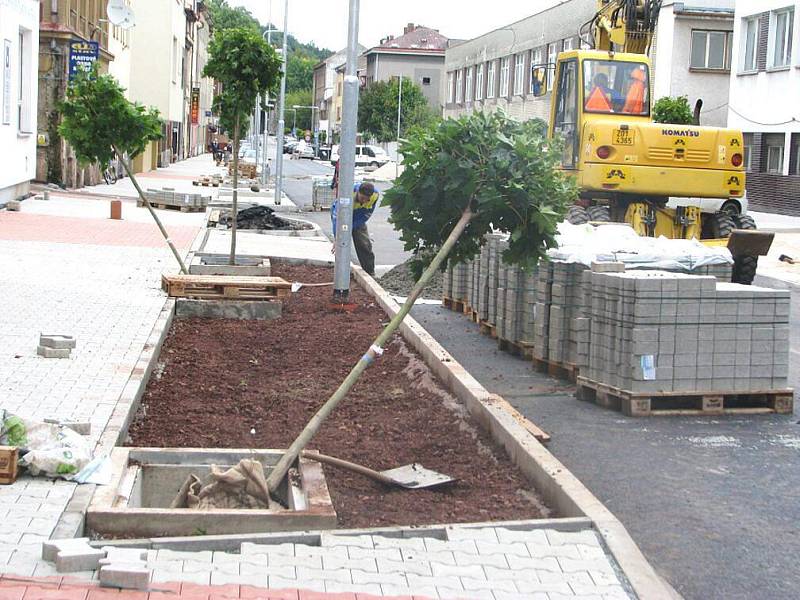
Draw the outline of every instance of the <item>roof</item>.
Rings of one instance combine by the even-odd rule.
[[[390,36],[379,45],[374,47],[367,51],[367,53],[376,52],[392,52],[411,53],[418,52],[431,53],[444,52],[448,45],[449,38],[443,35],[437,30],[422,26],[409,24],[405,29],[404,34],[397,37]]]

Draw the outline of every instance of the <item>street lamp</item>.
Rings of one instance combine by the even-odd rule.
[[[276,155],[276,172],[275,205],[280,205],[282,192],[283,160],[283,146],[284,114],[286,83],[287,58],[288,0],[284,0],[284,7],[283,41],[282,50],[282,73],[279,100],[278,113],[279,118],[278,127],[278,131],[276,131],[277,144]]]

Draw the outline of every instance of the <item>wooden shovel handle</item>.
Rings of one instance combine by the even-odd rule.
[[[309,451],[302,451],[301,456],[305,458],[345,469],[357,473],[364,475],[388,486],[396,487],[400,484],[393,479],[379,472],[363,466],[341,459]]]

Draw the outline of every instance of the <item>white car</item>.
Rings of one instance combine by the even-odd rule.
[[[391,160],[384,149],[378,146],[370,145],[356,145],[355,166],[360,167],[372,166],[376,168],[382,166]],[[333,147],[330,160],[334,166],[339,159],[339,145]]]
[[[728,199],[720,198],[699,198],[677,197],[671,197],[667,203],[667,207],[674,208],[681,206],[696,206],[700,208],[703,213],[714,213],[722,211],[728,213],[732,216],[739,215],[746,215],[748,211],[748,203],[746,195],[741,198],[732,198]]]
[[[293,158],[302,158],[315,159],[315,153],[313,145],[303,141],[301,141],[293,148],[292,152]]]

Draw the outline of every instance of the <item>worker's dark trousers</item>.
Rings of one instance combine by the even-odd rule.
[[[372,244],[366,224],[353,229],[352,236],[357,256],[361,267],[369,274],[374,276],[375,261]]]

